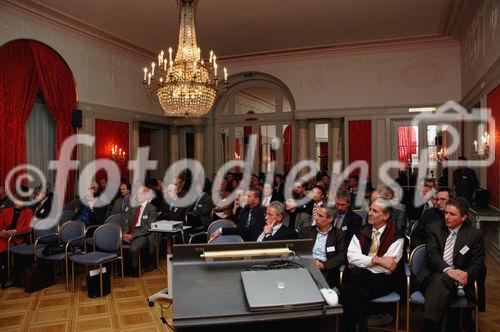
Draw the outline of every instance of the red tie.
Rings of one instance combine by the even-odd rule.
[[[134,217],[134,219],[129,229],[129,234],[133,234],[135,231],[137,223],[138,223],[141,212],[141,210],[142,206],[139,206]]]

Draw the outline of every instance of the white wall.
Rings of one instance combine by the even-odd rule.
[[[482,0],[480,5],[467,29],[461,45],[462,63],[462,96],[466,96],[476,85],[488,80],[485,75],[500,59],[500,1],[496,0]],[[490,88],[494,88],[498,82],[498,77],[495,78],[493,84]],[[488,88],[481,93],[485,94],[489,92]],[[479,88],[483,90],[483,86]],[[478,99],[473,102],[478,102]]]
[[[79,102],[95,104],[139,112],[162,115],[161,108],[148,97],[141,83],[143,73],[142,68],[153,60],[143,56],[115,48],[76,32],[62,25],[57,25],[46,20],[39,19],[9,7],[5,3],[0,3],[0,45],[12,40],[22,38],[33,39],[45,43],[57,51],[68,64],[74,76],[76,82]]]
[[[327,53],[309,53],[302,55],[284,55],[243,60],[230,60],[220,61],[229,68],[231,74],[246,71],[258,71],[270,74],[283,81],[289,88],[295,100],[297,110],[313,110],[363,108],[376,108],[415,105],[428,105],[439,104],[450,99],[459,101],[461,97],[460,82],[460,51],[458,41],[453,39],[430,40],[426,43],[403,43],[397,46],[373,47],[366,49],[332,50]]]

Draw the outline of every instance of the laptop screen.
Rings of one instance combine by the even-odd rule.
[[[245,271],[241,273],[245,294],[249,305],[250,311],[272,309],[288,309],[308,307],[319,307],[324,303],[323,298],[316,284],[307,269],[301,268],[297,269],[284,269],[252,271]]]

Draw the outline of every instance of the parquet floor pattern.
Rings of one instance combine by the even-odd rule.
[[[160,319],[160,308],[158,304],[151,308],[147,304],[146,298],[166,286],[166,265],[164,260],[159,270],[142,274],[141,278],[125,278],[125,287],[121,289],[121,278],[114,277],[111,294],[103,298],[92,299],[88,297],[86,292],[79,290],[74,293],[66,291],[64,279],[59,276],[58,283],[48,288],[31,294],[25,293],[22,289],[13,287],[8,289],[0,290],[0,331],[4,332],[17,331],[55,331],[171,331],[168,326],[163,324]],[[500,331],[500,257],[494,258],[487,254],[486,262],[488,269],[486,284],[486,312],[480,314],[480,331],[485,332],[491,332]],[[421,310],[414,308],[412,327],[415,332],[421,330],[422,322]],[[405,329],[405,309],[402,303],[400,323],[400,331]],[[172,311],[171,307],[163,312],[171,325]],[[497,241],[498,235],[488,239]],[[164,306],[168,306],[169,301],[163,301]],[[392,324],[383,328],[393,329]],[[372,331],[381,331],[373,327]]]

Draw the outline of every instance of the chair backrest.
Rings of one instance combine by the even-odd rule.
[[[118,225],[122,230],[125,228],[126,220],[124,215],[120,214],[116,214],[109,216],[104,222],[105,224],[110,223]]]
[[[425,262],[426,253],[426,249],[425,244],[424,244],[417,246],[412,252],[410,256],[409,266],[411,271],[413,275],[416,275],[419,271]]]
[[[208,226],[207,233],[208,239],[217,229],[222,228],[234,228],[237,226],[236,225],[232,220],[226,219],[221,219],[213,222]]]
[[[200,233],[192,234],[191,237],[190,235],[189,244],[206,243],[207,243],[208,237],[207,239],[207,234],[206,232],[202,232]]]
[[[53,233],[56,233],[58,230],[58,226],[59,226],[56,220],[56,219],[51,218],[47,218],[36,223],[33,228],[34,232],[34,236],[35,240],[42,236]],[[56,236],[53,237],[48,237],[41,240],[40,239],[40,243],[52,243],[58,240]]]
[[[83,236],[85,232],[85,226],[83,222],[79,221],[68,221],[62,225],[59,232],[60,240],[63,243],[67,243],[69,239],[75,238],[79,236]]]
[[[363,221],[366,221],[367,220],[368,212],[364,210],[354,210],[352,211],[361,217]]]
[[[65,222],[69,221],[73,218],[74,214],[74,211],[68,210],[63,210],[57,217],[58,223],[59,225],[63,225]]]
[[[242,243],[244,242],[242,238],[238,235],[221,235],[223,236],[219,236],[213,239],[208,242],[210,244],[219,244],[238,243]]]
[[[122,230],[118,225],[111,223],[100,225],[97,229],[96,229],[93,236],[94,242],[94,249],[97,250],[107,252],[116,252],[120,250],[122,238]]]

